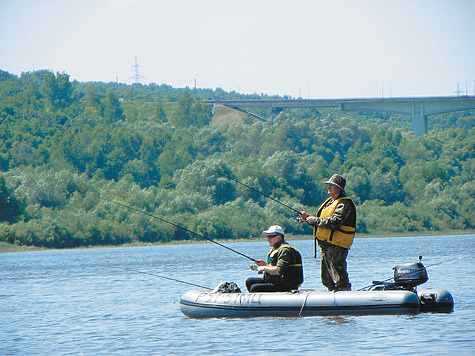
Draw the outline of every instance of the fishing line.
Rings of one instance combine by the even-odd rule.
[[[464,257],[455,257],[457,258],[452,258],[448,260],[446,260],[436,263],[426,266],[426,268],[432,267],[438,265],[448,262],[456,260],[459,260],[463,258]]]
[[[300,211],[297,210],[285,204],[256,189],[231,177],[230,177],[223,173],[219,171],[209,167],[203,164],[200,164],[204,167],[210,170],[215,172],[220,175],[226,178],[244,186],[250,189],[255,192],[256,192],[269,199],[270,199],[300,215]]]
[[[115,201],[109,200],[101,197],[99,198],[103,200],[117,205],[122,206],[127,208],[149,216],[156,219],[169,224],[183,230],[196,236],[211,242],[229,250],[246,258],[253,262],[257,262],[257,260],[246,255],[229,247],[215,241],[202,235],[192,231],[186,228],[173,223],[169,221],[151,214],[133,207],[126,204]]]
[[[140,271],[138,270],[125,268],[119,267],[116,266],[115,268],[137,273],[145,274],[161,278],[173,281],[180,283],[189,285],[201,288],[203,289],[212,290],[211,288],[192,283],[176,279],[160,275],[152,273]]]

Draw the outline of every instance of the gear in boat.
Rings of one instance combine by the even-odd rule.
[[[371,285],[356,291],[327,292],[311,290],[303,290],[287,292],[257,293],[242,293],[235,282],[223,282],[210,292],[190,291],[184,294],[180,300],[180,309],[185,316],[196,318],[239,317],[278,316],[355,315],[388,314],[416,314],[422,312],[428,312],[449,313],[453,311],[454,305],[453,297],[447,290],[439,289],[417,291],[417,287],[428,280],[427,271],[419,256],[419,262],[403,264],[394,266],[394,276],[387,280],[381,281],[373,281]]]

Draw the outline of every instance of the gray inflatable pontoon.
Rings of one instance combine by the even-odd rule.
[[[184,294],[180,300],[180,308],[183,314],[192,318],[238,318],[268,316],[287,317],[308,316],[393,314],[416,314],[420,312],[452,312],[454,307],[453,297],[446,289],[417,291],[416,287],[428,280],[427,272],[421,261],[421,255],[418,262],[394,266],[394,277],[389,278],[395,282],[381,281],[374,281],[369,286],[357,291],[344,291],[332,292],[309,290],[303,290],[287,292],[259,293],[242,293],[234,282],[224,282],[210,292],[190,291]]]
[[[191,318],[239,318],[269,316],[282,317],[345,315],[406,314],[416,314],[422,311],[451,311],[453,307],[453,299],[449,292],[444,290],[425,291],[418,294],[405,290],[388,290],[384,291],[342,291],[336,292],[314,291],[281,292],[271,293],[226,293],[191,291],[186,292],[180,299],[180,308],[183,314]],[[432,308],[425,310],[421,302],[421,295]]]

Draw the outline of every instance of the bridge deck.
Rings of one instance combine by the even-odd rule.
[[[475,109],[475,96],[440,96],[436,97],[412,97],[378,98],[357,98],[335,99],[254,99],[232,100],[203,100],[204,103],[213,104],[219,104],[238,109],[242,108],[263,107],[269,107],[282,109],[287,108],[321,107],[328,108],[335,108],[344,111],[366,111],[387,112],[401,114],[412,115],[414,133],[419,136],[427,132],[427,116],[436,114]]]

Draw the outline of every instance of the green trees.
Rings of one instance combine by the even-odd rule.
[[[43,78],[42,93],[46,101],[49,108],[54,110],[55,109],[64,108],[68,106],[71,101],[72,89],[71,84],[69,81],[69,75],[64,73],[63,74],[57,73],[56,76],[50,72],[45,72]]]
[[[110,121],[111,123],[119,120],[123,120],[124,119],[123,110],[121,109],[119,101],[116,95],[110,90],[108,91],[107,91],[105,100],[104,105],[104,117]]]
[[[325,181],[333,172],[343,174],[347,179],[347,193],[358,203],[358,232],[397,233],[473,229],[474,165],[473,114],[461,113],[462,120],[449,121],[437,120],[437,126],[421,137],[413,137],[407,121],[394,117],[382,119],[374,115],[334,113],[330,111],[290,110],[267,122],[248,121],[218,125],[211,124],[211,107],[200,103],[200,96],[240,97],[236,93],[202,90],[192,94],[186,89],[174,89],[166,85],[130,86],[114,83],[70,83],[68,75],[44,71],[25,73],[18,78],[0,70],[0,239],[5,241],[51,247],[70,247],[121,243],[134,241],[155,242],[194,238],[177,228],[153,220],[139,213],[107,203],[99,197],[120,201],[171,221],[214,239],[253,237],[270,224],[281,224],[287,233],[311,234],[309,226],[293,224],[293,211],[206,168],[213,168],[292,207],[314,213],[327,195]]]
[[[86,96],[84,113],[88,116],[95,116],[99,117],[103,116],[104,112],[104,105],[102,102],[101,98],[96,89],[95,85],[91,85],[87,88],[87,92]]]
[[[23,207],[19,200],[15,197],[7,187],[4,177],[0,177],[0,222],[4,221],[12,223],[23,213]]]
[[[211,198],[214,205],[222,205],[229,201],[235,200],[235,193],[236,189],[234,184],[230,180],[218,175],[204,166],[200,163],[188,165],[185,169],[175,172],[174,177],[174,182],[177,190],[193,193],[193,192],[205,195]],[[232,172],[226,165],[224,162],[205,162],[214,169],[228,176],[232,176]]]
[[[170,118],[170,123],[177,127],[185,127],[194,126],[201,127],[205,125],[209,124],[211,117],[211,110],[209,105],[204,104],[196,102],[195,101],[188,90],[185,90],[182,94],[177,101],[176,110],[174,114]]]

